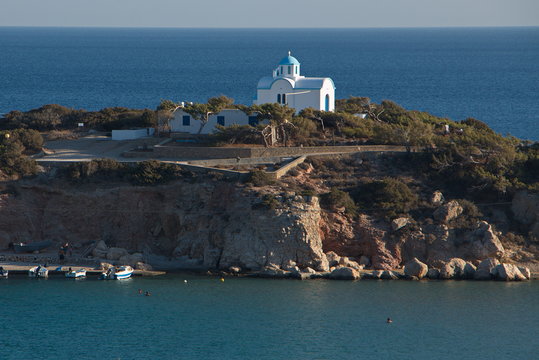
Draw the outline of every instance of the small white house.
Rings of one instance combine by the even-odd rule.
[[[290,51],[287,56],[280,61],[272,76],[264,77],[259,80],[257,88],[257,96],[254,101],[254,104],[274,103],[285,104],[295,109],[297,113],[303,109],[310,107],[322,111],[334,111],[335,105],[335,87],[331,78],[325,77],[309,77],[301,76],[300,71],[300,63],[296,58],[291,56]]]
[[[208,123],[204,127],[201,132],[201,134],[210,134],[215,130],[216,125],[229,126],[234,124],[241,125],[249,125],[256,126],[258,123],[257,115],[249,116],[240,110],[234,109],[226,109],[214,115],[210,115]],[[183,132],[193,134],[198,134],[200,127],[200,121],[193,119],[193,117],[181,108],[177,108],[174,112],[174,118],[169,122],[170,130],[173,132]]]

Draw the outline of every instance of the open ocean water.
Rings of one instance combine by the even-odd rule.
[[[0,359],[410,359],[539,359],[539,282],[514,283],[449,281],[443,282],[367,281],[356,282],[273,280],[234,278],[221,283],[218,278],[177,275],[104,282],[91,279],[72,281],[60,277],[32,280],[23,276],[0,279]],[[251,103],[259,77],[268,75],[289,49],[301,62],[303,75],[333,77],[338,97],[367,96],[376,101],[391,99],[410,109],[418,109],[459,120],[472,116],[486,122],[497,131],[539,141],[539,28],[295,30],[0,28],[0,114],[16,109],[26,110],[50,103],[91,110],[112,106],[155,108],[161,98],[182,101],[202,101],[221,93],[235,98],[238,103]],[[149,298],[138,294],[138,288],[153,292]],[[395,320],[391,325],[384,322],[388,316]]]
[[[0,28],[0,114],[16,109],[26,110],[50,103],[91,110],[112,106],[156,108],[161,99],[204,102],[210,97],[222,94],[232,97],[239,103],[250,104],[255,94],[257,81],[263,76],[269,75],[289,49],[301,63],[303,76],[330,76],[336,82],[336,97],[367,96],[377,102],[388,98],[408,108],[429,111],[436,115],[458,120],[473,117],[485,121],[497,131],[528,139],[539,140],[539,27],[519,28],[361,29],[121,29],[99,28],[7,28]]]
[[[58,276],[47,279],[32,279],[22,276],[0,279],[1,359],[164,359],[404,359],[537,359],[539,355],[539,301],[539,282],[508,283],[498,282],[446,281],[360,281],[356,282],[317,280],[310,281],[228,278],[222,283],[219,278],[176,274],[153,278],[136,278],[124,281],[74,280]],[[153,293],[148,297],[138,294],[138,288]],[[391,317],[394,322],[386,325],[386,317]]]

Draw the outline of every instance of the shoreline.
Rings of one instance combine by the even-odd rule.
[[[223,277],[228,278],[235,277],[269,279],[312,280],[340,280],[347,281],[374,280],[429,281],[477,281],[482,282],[486,281],[505,282],[510,282],[493,278],[489,280],[479,280],[471,278],[453,278],[449,279],[433,278],[424,277],[420,279],[412,276],[405,275],[403,269],[385,270],[358,270],[359,277],[355,279],[349,278],[335,278],[331,277],[331,272],[297,273],[291,272],[281,272],[273,274],[269,273],[265,270],[260,271],[238,272],[222,271],[214,269],[176,269],[164,271],[162,270],[147,270],[135,269],[133,275],[137,277],[149,277],[169,274],[174,275],[186,274],[190,275],[214,277]],[[94,266],[72,264],[59,264],[55,263],[47,266],[50,275],[55,276],[60,276],[65,274],[69,268],[76,269],[84,269],[90,277],[98,276],[104,271]],[[5,262],[0,262],[0,266],[14,275],[21,276],[27,275],[29,269],[41,263],[17,262]],[[522,281],[530,281],[539,280],[539,272],[532,272],[530,278]]]

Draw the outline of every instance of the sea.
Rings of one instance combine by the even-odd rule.
[[[539,301],[539,282],[402,281],[365,280],[356,282],[323,280],[306,281],[239,278],[225,278],[224,283],[216,277],[171,274],[152,278],[135,278],[117,281],[101,281],[94,278],[78,280],[55,276],[45,279],[31,279],[21,275],[0,280],[0,310],[2,329],[0,340],[0,359],[51,359],[60,360],[83,359],[325,359],[537,359],[539,352]],[[139,295],[139,290],[150,292],[151,296]],[[394,321],[386,324],[388,316]]]
[[[31,279],[21,275],[0,280],[0,359],[442,359],[537,359],[539,355],[539,281],[518,283],[447,281],[306,281],[239,278],[220,278],[180,274],[172,274],[149,278],[136,278],[124,281],[70,280],[55,275],[48,279]],[[366,96],[377,102],[388,98],[409,109],[423,110],[459,121],[471,116],[487,123],[498,132],[539,141],[539,28],[361,29],[161,29],[57,28],[0,28],[0,114],[15,110],[27,110],[51,103],[94,111],[106,107],[156,108],[161,99],[203,102],[213,96],[224,94],[245,105],[252,102],[259,77],[269,75],[289,50],[301,62],[303,75],[332,77],[336,85],[336,97]],[[151,292],[151,297],[139,294],[138,289]]]
[[[332,77],[336,86],[336,97],[365,96],[376,102],[386,99],[393,100],[406,108],[427,111],[439,116],[457,120],[473,117],[485,122],[498,132],[532,140],[539,140],[539,27],[491,28],[321,29],[240,29],[32,28],[0,27],[0,114],[15,110],[27,110],[51,103],[92,110],[115,106],[138,108],[155,108],[161,100],[205,102],[209,97],[223,94],[235,99],[236,103],[251,104],[260,78],[269,75],[289,50],[300,62],[303,75]]]

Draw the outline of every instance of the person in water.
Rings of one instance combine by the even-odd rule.
[[[151,293],[148,291],[146,291],[145,294],[145,296],[151,296]]]
[[[387,324],[388,322],[388,324],[393,322],[391,318],[388,317],[386,321]]]

